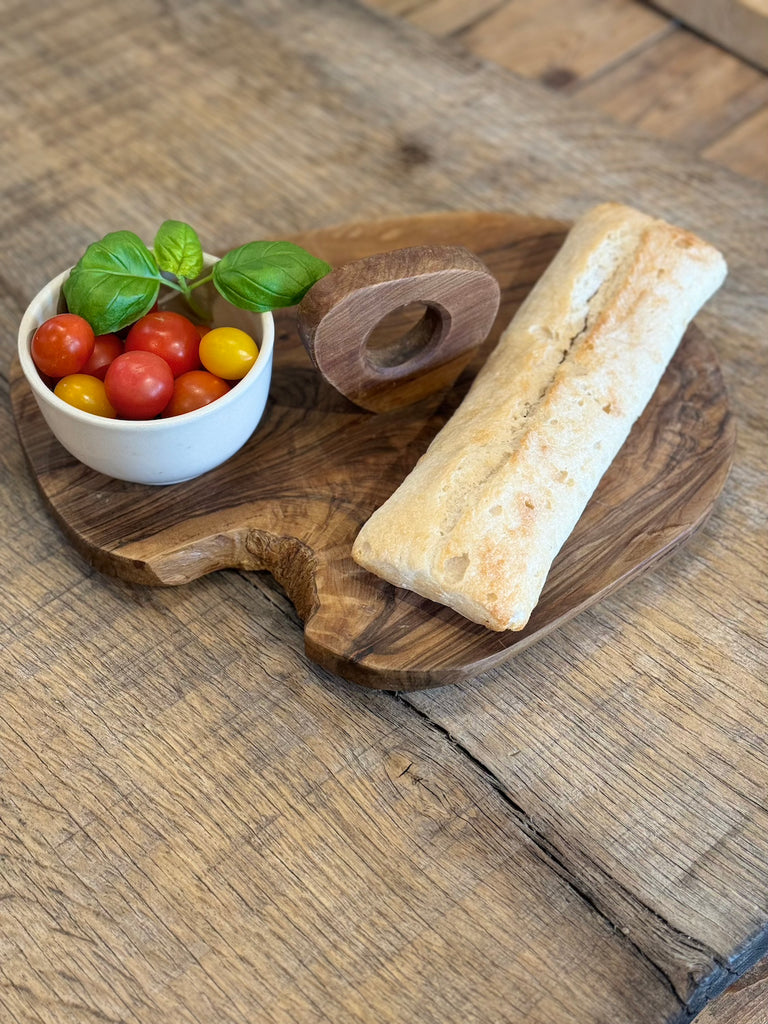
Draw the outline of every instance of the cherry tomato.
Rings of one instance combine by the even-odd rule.
[[[82,317],[69,313],[62,313],[49,318],[36,330],[31,343],[31,354],[36,367],[42,374],[54,378],[60,378],[69,374],[78,373],[91,354],[94,346],[94,333],[89,323]]]
[[[57,396],[70,405],[91,414],[108,418],[115,418],[117,414],[107,397],[104,382],[91,374],[77,373],[62,377],[56,385],[54,392]]]
[[[162,413],[163,417],[175,416],[183,414],[205,406],[226,394],[230,389],[230,385],[222,379],[204,370],[193,370],[181,375],[175,380],[172,398]]]
[[[196,328],[201,339],[207,333],[211,330],[210,326],[206,324],[195,324]]]
[[[115,334],[108,334],[95,337],[93,352],[79,372],[96,377],[103,381],[109,366],[114,359],[124,351],[123,341]]]
[[[235,327],[219,327],[211,330],[204,335],[199,344],[200,359],[205,369],[226,380],[238,380],[245,376],[255,362],[258,355],[257,345],[247,333]]]
[[[200,361],[198,353],[200,337],[197,327],[186,317],[176,312],[166,310],[148,313],[137,321],[130,329],[127,336],[125,346],[126,351],[145,351],[152,352],[165,359],[175,376],[200,367]]]
[[[162,357],[152,352],[136,350],[126,352],[116,357],[107,370],[104,382],[108,399],[120,416],[127,419],[150,419],[162,412],[172,396],[174,379],[170,366]]]

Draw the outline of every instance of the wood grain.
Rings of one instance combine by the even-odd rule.
[[[765,139],[768,132],[768,108],[762,107],[721,137],[704,151],[705,158],[722,162],[737,172],[757,179],[767,177],[768,162],[766,155]]]
[[[717,1000],[705,1007],[696,1019],[697,1024],[765,1024],[768,1001],[768,961],[764,960],[752,969],[742,978],[736,982]]]
[[[701,156],[758,180],[768,181],[763,115],[768,101],[768,78],[765,67],[768,42],[764,0],[715,0],[711,2],[641,3],[636,0],[570,0],[567,19],[559,19],[551,4],[516,0],[412,0],[399,6],[385,0],[365,0],[374,8],[390,11],[435,35],[448,36],[471,54],[490,60],[523,76],[537,79],[554,92],[576,96],[590,107],[604,112],[622,124],[631,124],[662,138],[673,138]]]
[[[558,82],[564,74],[570,80],[591,75],[607,64],[616,63],[642,46],[647,46],[669,32],[669,20],[644,4],[623,5],[605,0],[592,0],[569,10],[569,18],[561,17],[561,7],[557,0],[519,0],[513,3],[503,3],[462,32],[462,41],[471,52],[526,76]]]
[[[643,49],[589,80],[573,84],[569,89],[582,102],[590,104],[622,123],[629,124],[658,137],[673,139],[705,155],[732,132],[740,129],[753,115],[765,110],[768,103],[768,76],[688,31],[668,33],[651,47]],[[760,165],[756,151],[751,164],[757,178],[765,175],[766,167]],[[768,165],[764,148],[761,164]]]
[[[523,80],[475,57],[454,37],[445,42],[346,0],[136,1],[65,0],[58,6],[3,0],[0,208],[5,254],[0,273],[1,513],[4,547],[0,567],[0,1018],[22,1023],[335,1024],[664,1024],[688,1022],[764,953],[768,920],[766,546],[768,506],[765,313],[767,220],[764,189],[681,147],[606,118],[557,87]],[[222,570],[183,587],[146,588],[93,572],[61,534],[30,477],[14,433],[7,376],[20,314],[37,290],[97,235],[125,226],[150,239],[164,217],[179,217],[197,226],[208,250],[339,223],[439,210],[513,209],[568,222],[602,199],[618,199],[688,227],[726,252],[730,276],[698,321],[718,355],[738,429],[734,467],[708,521],[680,553],[475,682],[398,695],[348,685],[311,662],[301,649],[301,622],[269,574]],[[108,525],[112,495],[93,498]],[[573,19],[590,5],[573,0]]]
[[[674,17],[679,19],[764,70],[768,70],[768,4],[763,0],[696,0],[654,0],[655,5]]]
[[[305,645],[313,659],[343,676],[369,686],[405,690],[438,685],[483,672],[540,639],[565,621],[669,555],[702,524],[725,483],[733,454],[734,430],[716,357],[699,331],[691,327],[655,394],[552,567],[539,603],[526,629],[500,635],[360,569],[351,559],[351,543],[368,516],[393,491],[460,400],[485,355],[480,352],[460,387],[403,409],[386,400],[387,414],[363,416],[334,393],[367,386],[362,398],[376,398],[375,377],[361,383],[357,371],[335,383],[311,371],[302,355],[294,313],[280,316],[270,406],[255,437],[238,455],[209,474],[171,489],[131,486],[101,477],[62,452],[47,430],[18,372],[12,388],[17,425],[31,466],[49,506],[79,550],[99,569],[135,582],[182,584],[222,567],[270,571],[290,595],[305,623]],[[533,268],[546,266],[565,234],[562,225],[512,215],[446,214],[363,225],[355,224],[292,239],[328,261],[342,249],[350,261],[320,284],[320,295],[304,314],[306,336],[341,300],[343,311],[363,280],[371,325],[391,303],[390,293],[372,305],[367,295],[371,279],[391,269],[399,306],[401,257],[359,256],[387,237],[411,266],[414,250],[400,245],[418,242],[433,266],[438,239],[451,238],[476,252],[462,258],[473,283],[493,281],[491,304],[486,290],[481,293],[480,313],[496,323],[483,349],[493,346],[532,277]],[[95,495],[108,497],[112,514],[105,525]],[[440,301],[473,309],[462,291]],[[430,272],[431,299],[446,285]],[[403,279],[410,297],[414,277]]]

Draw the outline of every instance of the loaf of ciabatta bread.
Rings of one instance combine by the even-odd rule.
[[[451,607],[469,619],[496,630],[522,630],[537,603],[552,562],[573,529],[600,480],[651,397],[690,320],[724,280],[727,264],[717,249],[688,232],[623,205],[608,203],[593,208],[574,224],[557,255],[527,297],[475,379],[465,399],[394,494],[364,524],[353,545],[354,560],[389,582]]]

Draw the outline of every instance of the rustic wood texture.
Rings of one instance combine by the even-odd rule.
[[[574,96],[623,124],[631,125],[659,137],[673,139],[696,154],[763,182],[768,182],[768,149],[766,142],[768,99],[768,44],[765,0],[697,0],[652,4],[631,0],[569,0],[567,17],[562,17],[559,4],[537,0],[367,0],[370,6],[402,17],[439,37],[450,37],[473,54],[540,82],[550,91]],[[740,41],[747,47],[750,64],[740,57]],[[683,24],[664,16],[664,11],[681,16]]]
[[[763,1024],[766,1020],[766,1006],[768,1006],[768,961],[763,960],[735,983],[718,999],[708,1005],[696,1018],[698,1024]]]
[[[405,407],[452,386],[487,337],[496,318],[500,299],[498,280],[465,246],[416,246],[380,253],[345,262],[312,287],[297,309],[298,332],[313,363],[328,383],[357,405],[372,412],[386,412]],[[357,245],[359,235],[367,248],[370,244],[362,227],[349,231]],[[413,309],[421,315],[411,324]],[[411,237],[421,238],[417,227]]]
[[[49,431],[18,367],[11,384],[16,424],[33,472],[51,509],[79,550],[97,568],[133,582],[183,584],[222,568],[270,571],[287,591],[304,620],[306,649],[319,664],[366,686],[405,691],[475,677],[524,650],[575,615],[668,557],[701,526],[725,484],[734,449],[734,425],[715,352],[692,325],[656,392],[556,560],[535,613],[524,630],[499,635],[358,568],[351,559],[352,542],[366,519],[395,489],[457,405],[486,354],[564,238],[565,228],[558,222],[498,214],[458,213],[354,224],[290,239],[342,268],[325,279],[298,311],[279,315],[270,405],[252,441],[228,462],[200,478],[172,488],[129,486],[88,470],[62,450]],[[326,322],[331,310],[342,309],[325,340],[350,370],[349,341],[360,351],[354,325],[377,323],[382,312],[426,291],[455,312],[451,319],[466,336],[460,312],[469,312],[468,330],[482,321],[481,333],[471,339],[477,357],[452,392],[435,392],[430,379],[418,404],[383,399],[388,415],[362,414],[336,393],[352,390],[374,405],[383,392],[374,376],[353,372],[333,386],[334,364],[319,381],[298,340],[302,314],[310,346],[317,341],[309,327]],[[468,275],[479,296],[473,304],[462,291]],[[377,252],[382,236],[396,247],[392,254]],[[362,298],[366,312],[348,308],[353,298]],[[398,276],[430,265],[427,275]],[[111,507],[108,521],[101,515],[104,501]],[[453,269],[436,271],[450,257]]]
[[[2,404],[2,673],[0,677],[0,1016],[22,1024],[198,1022],[511,1022],[517,1024],[658,1024],[690,1020],[764,952],[768,919],[768,750],[766,746],[766,343],[765,188],[676,145],[610,120],[562,88],[526,81],[422,30],[350,2],[142,0],[130,5],[68,0],[53,7],[4,0],[0,169]],[[291,604],[266,574],[225,570],[178,589],[139,587],[92,571],[63,537],[28,474],[11,419],[7,377],[19,318],[31,295],[97,236],[123,226],[148,238],[169,215],[191,221],[214,253],[243,241],[428,210],[506,210],[569,221],[601,198],[627,202],[698,232],[726,252],[730,276],[698,321],[720,362],[738,428],[734,469],[708,521],[680,554],[476,681],[409,695],[363,690],[316,667],[301,650],[301,627]],[[111,502],[96,498],[107,522]]]
[[[756,64],[764,70],[768,70],[768,2],[764,0],[654,0],[655,5],[667,13],[707,35],[717,43]]]

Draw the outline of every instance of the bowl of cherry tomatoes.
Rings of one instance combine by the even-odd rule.
[[[210,322],[200,323],[182,306],[159,306],[116,335],[97,335],[84,318],[68,312],[62,298],[62,288],[70,273],[68,269],[47,284],[31,302],[21,321],[18,338],[18,359],[41,413],[52,433],[68,452],[91,469],[117,479],[142,484],[172,484],[195,478],[226,461],[248,441],[263,416],[271,380],[275,323],[271,312],[250,312],[234,308],[214,293],[209,297]],[[205,254],[206,267],[212,265],[216,258]]]

